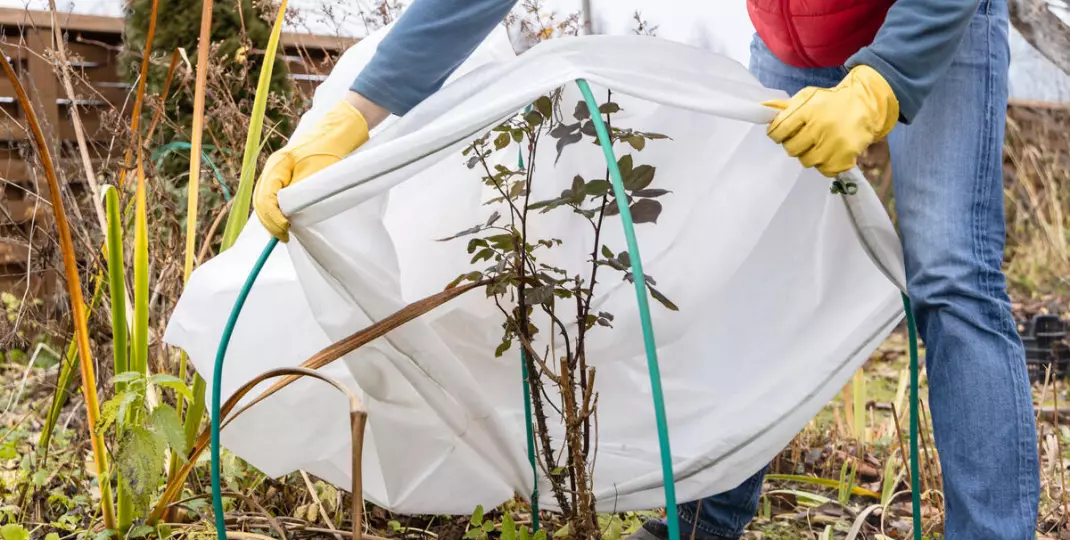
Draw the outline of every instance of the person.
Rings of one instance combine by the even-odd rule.
[[[748,11],[757,31],[751,46],[750,70],[764,86],[785,90],[792,98],[766,103],[779,111],[768,127],[768,135],[803,164],[831,177],[854,166],[859,155],[872,143],[888,136],[893,167],[894,192],[905,258],[908,290],[926,351],[933,431],[944,478],[945,536],[951,540],[1019,540],[1034,537],[1039,501],[1039,469],[1032,401],[1021,342],[1012,314],[1001,265],[1005,236],[1001,157],[1008,89],[1008,9],[1005,0],[748,0]],[[288,221],[278,208],[277,191],[345,157],[368,139],[368,131],[391,114],[402,115],[438,89],[515,5],[515,0],[415,0],[380,44],[375,55],[351,86],[352,92],[308,132],[269,157],[254,195],[255,210],[268,232],[285,241],[288,237]],[[682,535],[706,540],[739,538],[756,511],[764,474],[761,470],[736,489],[679,507]],[[665,539],[665,523],[649,522],[633,536],[640,540]]]

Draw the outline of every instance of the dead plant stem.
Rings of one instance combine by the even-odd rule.
[[[21,104],[47,179],[63,261],[79,353],[83,393],[86,401],[87,415],[87,425],[94,456],[94,461],[98,474],[104,474],[109,471],[106,448],[101,435],[95,431],[99,415],[99,403],[96,387],[96,380],[87,325],[86,306],[83,298],[76,257],[57,176],[46,139],[37,120],[36,113],[17,75],[5,56],[0,53],[0,62],[10,81]],[[105,527],[115,531],[115,516],[110,487],[107,482],[101,482],[100,487]]]
[[[938,467],[938,463],[933,457],[934,451],[930,451],[930,440],[927,435],[931,432],[931,426],[928,422],[927,411],[924,400],[919,400],[918,404],[920,415],[919,437],[923,452],[926,466],[923,473],[927,478],[929,485],[929,490],[940,490],[940,485],[938,479],[938,471],[934,470]]]
[[[909,454],[907,453],[903,435],[900,425],[899,415],[894,401],[891,403],[894,425],[900,449],[900,455],[905,464]],[[906,477],[908,485],[912,484],[910,466],[905,467]]]
[[[341,540],[341,535],[337,534],[336,529],[330,518],[315,489],[315,488],[308,475],[303,469],[299,472],[314,503],[318,509],[318,513],[322,518],[327,527],[331,530],[333,535],[336,539]],[[360,495],[354,494],[356,496]]]

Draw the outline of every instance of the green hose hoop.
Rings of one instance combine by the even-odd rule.
[[[915,540],[922,540],[922,524],[919,461],[919,416],[918,412],[919,398],[919,369],[917,331],[910,300],[906,294],[902,294],[903,303],[908,330],[909,342],[910,376],[910,454],[912,519],[913,535]]]
[[[533,486],[530,499],[533,531],[538,532],[540,527],[539,504],[538,475],[534,442],[534,429],[532,421],[532,400],[527,363],[527,357],[526,350],[521,347],[521,359],[525,413],[527,445],[527,454],[533,477]]]
[[[279,242],[274,236],[266,245],[252,269],[239,293],[225,326],[217,352],[213,373],[211,409],[211,479],[213,506],[217,536],[221,539],[226,538],[225,518],[222,505],[220,471],[220,412],[221,404],[220,395],[221,389],[222,369],[227,349],[239,315],[250,292],[252,287],[270,255]]]
[[[612,145],[612,141],[602,118],[597,104],[587,82],[583,78],[575,80],[586,103],[605,157],[623,227],[630,260],[643,334],[658,432],[669,536],[669,540],[679,540],[679,526],[668,429],[654,334],[650,314],[648,295],[643,268],[628,202],[628,198]]]

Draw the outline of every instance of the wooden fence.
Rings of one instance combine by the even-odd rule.
[[[70,66],[78,76],[75,84],[76,104],[67,98],[57,74],[51,14],[47,12],[0,8],[0,49],[14,68],[31,99],[48,137],[62,181],[77,199],[88,192],[70,113],[72,105],[77,106],[95,165],[123,158],[106,126],[108,114],[122,113],[131,100],[131,85],[122,79],[118,68],[124,22],[121,18],[66,14],[58,15],[59,26],[66,35],[66,48]],[[57,261],[55,243],[50,240],[52,230],[47,187],[30,151],[24,113],[17,101],[13,87],[7,77],[0,75],[0,242],[0,290],[31,299],[51,296],[62,273],[61,269],[48,266],[47,261]],[[353,43],[342,38],[283,33],[281,53],[299,90],[310,92],[323,76],[316,67]],[[80,253],[88,250],[86,246],[78,245]]]

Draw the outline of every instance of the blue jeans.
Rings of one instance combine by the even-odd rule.
[[[905,257],[908,288],[921,336],[927,346],[926,361],[935,441],[944,475],[946,516],[945,533],[949,540],[1021,540],[1034,538],[1039,498],[1039,470],[1033,408],[1022,345],[1012,316],[1001,265],[1005,236],[1002,178],[1002,152],[1008,84],[1008,15],[1005,0],[983,0],[954,61],[911,125],[898,125],[889,136],[896,203]],[[682,536],[738,538],[757,510],[763,470],[731,491],[680,507]],[[782,64],[756,36],[752,44],[750,70],[766,86],[794,93],[806,86],[833,87],[847,74],[845,68],[801,69]]]

